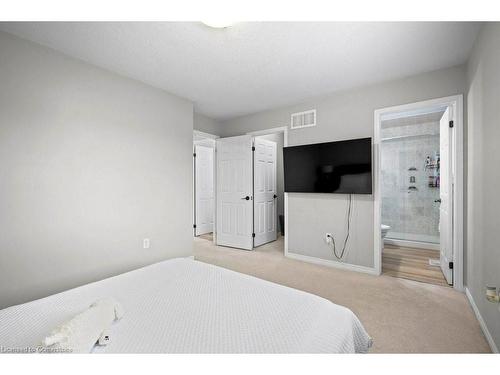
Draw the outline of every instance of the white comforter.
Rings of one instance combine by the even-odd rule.
[[[366,352],[371,344],[371,340],[358,319],[350,310],[314,295],[190,259],[184,258],[169,260],[104,280],[86,285],[35,301],[8,308],[0,311],[0,346],[7,348],[36,347],[52,329],[88,307],[93,301],[107,297],[112,297],[121,303],[125,312],[124,318],[110,328],[111,341],[107,346],[94,348],[94,352],[121,353],[341,353]]]

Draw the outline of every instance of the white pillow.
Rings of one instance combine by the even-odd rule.
[[[42,343],[45,347],[77,353],[90,353],[92,349],[103,333],[116,321],[122,318],[124,314],[124,310],[118,302],[111,298],[105,298],[92,303],[89,308],[74,317],[53,330],[50,335],[45,338]]]

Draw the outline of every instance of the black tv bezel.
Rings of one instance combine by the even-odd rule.
[[[284,193],[297,194],[332,194],[351,195],[349,194],[358,195],[373,195],[374,179],[374,175],[373,170],[374,166],[373,159],[374,161],[373,146],[373,137],[363,137],[361,138],[356,138],[325,142],[313,143],[283,147],[283,166],[284,188]],[[329,192],[307,191],[287,191],[286,188],[285,155],[285,149],[299,148],[304,147],[318,145],[347,142],[352,141],[360,141],[363,140],[370,140],[370,151],[371,177],[370,192]]]

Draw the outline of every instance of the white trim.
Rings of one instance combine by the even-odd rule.
[[[249,132],[245,133],[248,135],[251,135],[255,136],[273,134],[278,133],[282,133],[282,132],[286,134],[288,129],[288,127],[284,126],[282,127],[277,127],[268,129],[260,130]]]
[[[383,242],[385,244],[402,247],[406,247],[419,249],[440,250],[440,245],[436,243],[425,242],[406,240],[397,239],[389,238],[385,238]]]
[[[485,337],[493,353],[499,353],[499,351],[487,326],[469,290],[466,286],[465,288],[465,293],[479,323]]]
[[[288,237],[289,232],[288,227],[289,220],[288,219],[288,193],[284,191],[284,212],[285,230],[284,247],[284,251],[285,257],[288,252],[288,246],[289,242]],[[284,147],[288,147],[288,127],[284,127]]]
[[[287,257],[288,255],[288,206],[288,193],[284,191],[284,224],[285,230],[284,243],[284,256]]]
[[[437,113],[445,110],[446,106],[442,107],[435,107],[431,109],[424,108],[420,108],[413,110],[408,111],[404,113],[393,113],[384,115],[383,121],[387,121],[395,119],[398,119],[411,117],[419,115],[424,115]]]
[[[373,268],[362,266],[352,264],[342,263],[330,260],[314,257],[288,252],[288,249],[285,253],[286,257],[306,262],[321,265],[340,269],[365,273],[373,275],[378,275],[377,269]]]
[[[215,139],[220,138],[219,136],[212,134],[196,130],[193,130],[193,136],[197,136],[209,139]]]
[[[455,167],[453,172],[454,176],[454,191],[453,202],[454,212],[453,216],[454,236],[453,240],[454,248],[454,272],[453,277],[455,289],[462,291],[464,290],[464,281],[463,277],[464,265],[463,235],[464,231],[464,178],[464,147],[463,103],[463,95],[457,95],[454,100],[457,126],[454,126],[455,134],[454,151],[455,149]]]
[[[380,150],[381,136],[380,115],[376,109],[375,114],[374,137],[372,141],[373,159],[373,186],[374,208],[374,268],[377,272],[377,276],[382,274],[382,246],[383,246],[381,234],[381,196],[379,184],[380,184],[380,179],[378,167],[380,163]]]
[[[213,223],[212,244],[217,245],[217,211],[216,207],[217,197],[217,149],[216,145],[217,143],[215,140],[214,151],[213,159],[214,165],[213,185],[214,191],[214,202]]]
[[[374,163],[374,223],[375,269],[381,274],[382,241],[381,236],[381,222],[380,161],[380,149],[381,137],[380,130],[382,117],[391,116],[399,112],[405,112],[414,111],[424,107],[452,106],[455,124],[454,142],[453,146],[455,162],[455,168],[453,172],[454,177],[453,212],[453,257],[454,267],[453,272],[454,288],[460,291],[464,291],[463,280],[463,271],[464,267],[463,250],[463,228],[464,224],[463,209],[464,204],[463,197],[463,123],[463,95],[455,95],[453,96],[439,98],[418,102],[379,109],[374,111],[374,136],[373,141]]]
[[[196,150],[197,149],[193,141],[192,154],[193,152],[192,163],[192,225],[193,237],[196,237],[196,230],[194,226],[196,222],[196,169],[195,159],[194,155]]]

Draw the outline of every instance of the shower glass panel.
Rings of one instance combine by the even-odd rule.
[[[382,201],[382,223],[391,227],[386,239],[433,243],[439,243],[439,172],[438,164],[439,156],[439,123],[440,114],[428,115],[422,117],[398,119],[382,122],[381,171]]]

